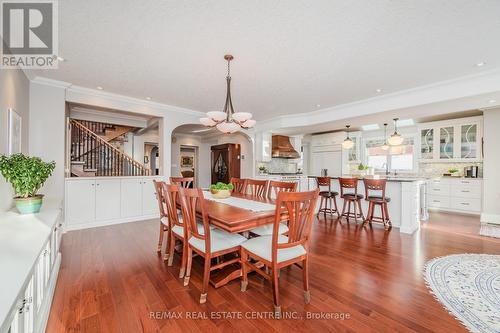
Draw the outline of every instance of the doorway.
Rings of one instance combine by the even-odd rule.
[[[198,186],[199,171],[198,164],[198,147],[194,146],[180,145],[180,172],[183,177],[194,177],[194,187]]]

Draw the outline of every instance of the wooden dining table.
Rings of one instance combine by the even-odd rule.
[[[264,225],[273,224],[275,220],[275,210],[263,211],[258,212],[233,206],[228,204],[207,199],[205,199],[209,223],[221,229],[231,233],[245,233],[254,228]],[[216,288],[220,287],[241,276],[241,268],[237,265],[229,265],[211,275],[210,283]],[[232,197],[261,202],[275,205],[275,200],[262,197],[245,194],[233,193]],[[197,212],[201,218],[201,211]]]

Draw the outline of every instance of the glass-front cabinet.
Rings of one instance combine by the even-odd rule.
[[[419,144],[420,160],[434,162],[444,161],[463,162],[476,162],[482,159],[481,153],[482,135],[482,116],[477,117],[473,117],[449,120],[420,124],[419,129]]]
[[[421,159],[432,160],[434,157],[434,129],[432,128],[421,129],[420,132],[420,157]]]

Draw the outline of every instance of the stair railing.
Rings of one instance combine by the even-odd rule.
[[[130,156],[124,153],[110,144],[77,120],[70,119],[71,131],[71,161],[84,161],[84,169],[96,171],[96,176],[145,176],[149,175],[149,170],[140,163],[136,161]]]

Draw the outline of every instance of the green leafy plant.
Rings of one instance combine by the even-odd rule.
[[[358,166],[358,170],[363,171],[363,170],[367,170],[369,168],[368,165],[363,165],[361,162]]]
[[[210,190],[233,190],[234,188],[233,184],[226,184],[222,182],[217,182],[219,183],[213,184],[210,186]]]
[[[55,162],[45,162],[41,159],[37,157],[30,157],[20,153],[9,156],[4,155],[0,156],[0,172],[5,178],[12,185],[15,192],[16,198],[26,198],[36,196],[38,191],[52,173],[55,168]]]
[[[455,168],[452,168],[447,171],[452,174],[455,173],[459,172],[459,170]]]

